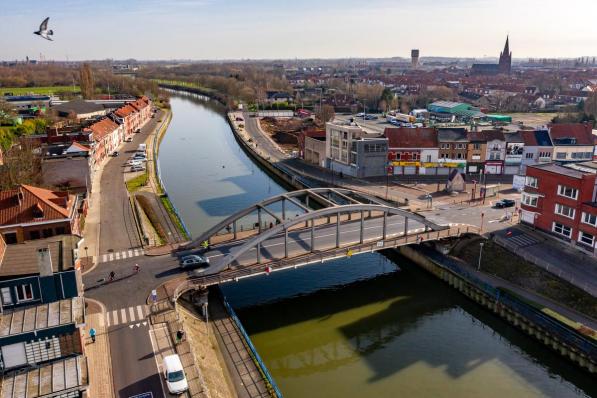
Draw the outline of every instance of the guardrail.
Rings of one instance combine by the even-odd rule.
[[[350,245],[302,255],[293,258],[283,259],[274,259],[268,262],[243,266],[237,265],[219,273],[210,275],[190,277],[176,287],[171,297],[173,301],[186,291],[223,283],[235,281],[249,277],[301,266],[328,261],[354,255],[398,247],[403,245],[418,244],[427,241],[433,241],[445,238],[455,237],[465,234],[472,233],[479,234],[479,228],[469,225],[452,224],[445,229],[437,231],[422,231],[406,235],[402,235],[384,240],[378,240],[361,244]]]
[[[494,287],[478,278],[473,274],[459,266],[456,262],[434,251],[430,250],[421,249],[422,252],[436,264],[441,267],[449,270],[497,301],[507,306],[527,319],[534,324],[543,328],[558,338],[562,342],[581,351],[595,362],[597,362],[597,343],[591,340],[586,336],[553,318],[519,299],[502,289]]]
[[[279,398],[282,398],[282,394],[270,373],[260,357],[251,340],[234,310],[229,304],[221,291],[219,292],[223,303],[230,316],[239,330],[252,355],[252,359],[259,368],[262,374],[265,378],[267,384],[270,390],[270,394],[274,395]]]

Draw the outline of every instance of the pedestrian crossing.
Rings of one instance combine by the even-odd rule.
[[[112,326],[125,325],[130,324],[129,327],[147,325],[147,318],[149,315],[149,307],[146,305],[139,305],[107,311],[105,315],[105,320],[108,327]]]
[[[534,237],[524,234],[519,234],[519,235],[508,237],[507,238],[508,241],[513,243],[520,247],[526,247],[534,245],[540,242],[539,241],[539,240]]]
[[[136,257],[144,255],[144,249],[127,249],[129,250],[124,250],[117,252],[106,253],[102,255],[100,255],[98,263],[104,263],[124,259]]]

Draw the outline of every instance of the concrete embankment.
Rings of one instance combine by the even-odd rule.
[[[416,264],[450,285],[463,294],[542,343],[547,347],[573,362],[590,373],[597,373],[597,342],[594,338],[582,334],[541,311],[514,294],[503,289],[497,288],[479,279],[447,257],[430,249],[407,246],[403,246],[397,249],[399,253]]]

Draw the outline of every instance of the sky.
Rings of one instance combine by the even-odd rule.
[[[66,60],[129,59],[149,60],[190,59],[264,59],[409,57],[411,48],[419,48],[422,56],[477,57],[497,57],[503,47],[506,35],[510,35],[511,49],[515,58],[540,57],[559,58],[597,55],[597,24],[593,22],[597,11],[596,0],[426,0],[125,0],[0,0],[0,60],[38,59],[41,52],[45,59]],[[54,31],[54,41],[50,42],[32,34],[46,16],[50,16],[50,26]]]

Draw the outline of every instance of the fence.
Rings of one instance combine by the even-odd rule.
[[[153,150],[153,157],[154,161],[155,173],[157,180],[161,190],[168,196],[167,190],[161,176],[161,171],[160,167],[158,154],[159,150],[159,137],[163,134],[163,130],[170,120],[173,114],[170,112],[167,120],[164,120],[157,133],[154,137]],[[173,202],[168,198],[177,218],[182,226],[188,238],[191,239],[191,234],[179,212],[177,208]]]
[[[588,357],[597,363],[597,343],[584,335],[544,313],[514,296],[506,291],[495,287],[481,280],[471,273],[461,267],[454,261],[433,250],[425,249],[419,249],[438,266],[448,270],[457,275],[498,302],[502,303],[534,324],[542,328],[558,338],[562,342],[581,351]]]
[[[244,341],[248,347],[251,352],[253,360],[259,368],[266,380],[266,382],[275,396],[279,398],[282,398],[282,394],[278,388],[273,378],[269,372],[266,366],[263,362],[253,344],[232,307],[230,306],[225,297],[220,291],[221,298],[227,311],[239,330],[242,336]]]

